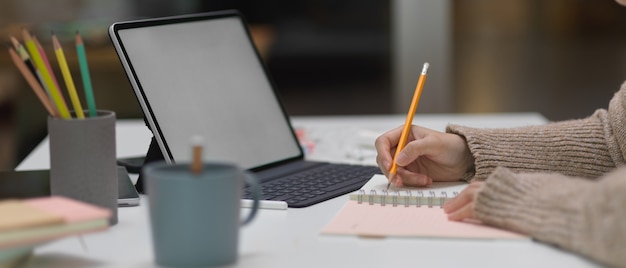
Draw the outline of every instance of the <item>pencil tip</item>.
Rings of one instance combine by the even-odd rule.
[[[24,40],[24,42],[29,42],[27,41],[31,40],[31,36],[29,31],[25,28],[22,28],[22,33]]]
[[[10,41],[14,47],[15,45],[16,49],[20,45],[18,40],[13,36],[8,36],[10,37]]]
[[[76,46],[77,45],[83,45],[84,43],[84,42],[82,38],[82,37],[78,31],[77,30],[75,37]]]

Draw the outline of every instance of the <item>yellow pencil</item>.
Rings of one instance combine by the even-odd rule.
[[[62,119],[70,119],[71,117],[69,111],[65,105],[59,90],[54,84],[50,75],[46,67],[30,34],[25,28],[23,31],[24,40],[26,47],[30,54],[35,64],[35,66],[39,71],[41,73],[43,82],[45,83],[50,90],[49,91],[53,101],[56,106]]]
[[[76,114],[78,119],[84,119],[84,115],[80,101],[77,94],[70,70],[69,69],[64,53],[60,44],[55,34],[52,35],[53,48],[54,48],[58,63],[62,73],[74,110]]]
[[[400,152],[405,147],[406,143],[411,127],[414,115],[416,111],[421,95],[427,75],[427,71],[429,67],[429,63],[424,63],[423,68],[417,83],[413,97],[406,119],[395,154],[393,159],[392,166],[389,172],[391,178],[387,188],[388,188],[394,176],[397,172],[397,168],[396,159]]]
[[[45,51],[38,40],[36,36],[32,36],[32,38],[40,54],[45,66],[47,69],[52,79],[56,88],[57,88],[62,100],[65,107],[69,107],[65,101],[61,92],[61,87],[60,87],[53,69],[52,69]]]

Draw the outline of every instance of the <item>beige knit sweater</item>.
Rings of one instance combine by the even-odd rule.
[[[598,110],[588,118],[551,123],[545,125],[506,129],[479,129],[449,125],[446,131],[464,136],[475,159],[476,173],[474,179],[487,180],[474,201],[476,217],[487,224],[527,234],[538,240],[581,254],[606,265],[626,267],[626,169],[625,165],[626,147],[626,81],[610,102],[608,110]]]

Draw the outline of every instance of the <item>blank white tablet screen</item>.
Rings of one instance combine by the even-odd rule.
[[[294,157],[300,154],[299,148],[277,100],[241,21],[235,17],[223,18],[119,30],[119,36],[141,86],[174,159],[178,163],[191,161],[190,137],[194,135],[201,135],[205,140],[204,160],[234,162],[247,169]]]

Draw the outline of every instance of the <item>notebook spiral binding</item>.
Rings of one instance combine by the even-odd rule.
[[[392,192],[384,190],[379,194],[375,189],[371,189],[368,195],[364,189],[360,189],[356,195],[356,199],[359,204],[366,202],[370,205],[378,204],[382,206],[391,205],[394,207],[401,205],[405,207],[413,206],[418,207],[426,206],[430,208],[438,206],[441,208],[446,201],[458,195],[458,192],[452,192],[452,196],[448,197],[448,192],[443,191],[438,194],[432,190],[428,191],[426,195],[423,190],[416,191],[417,196],[412,195],[415,191],[407,190],[394,191]]]

